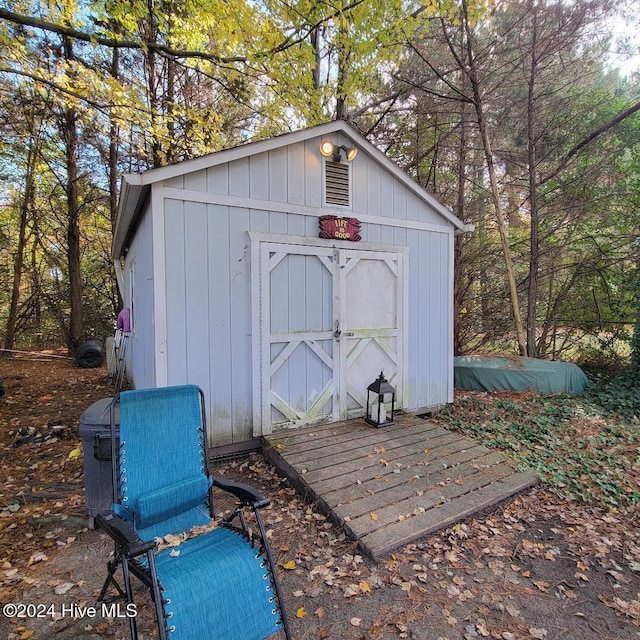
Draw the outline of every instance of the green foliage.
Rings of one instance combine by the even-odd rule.
[[[416,35],[410,42],[411,52],[399,75],[411,88],[412,114],[400,117],[389,132],[389,146],[400,163],[414,171],[415,177],[475,227],[474,237],[464,241],[457,287],[461,315],[456,330],[458,350],[465,352],[499,344],[512,350],[514,326],[506,303],[505,270],[484,165],[477,152],[481,146],[469,83],[464,81],[473,62],[487,112],[487,129],[499,175],[500,196],[508,219],[508,235],[521,309],[527,309],[527,322],[537,355],[553,358],[577,355],[581,338],[588,336],[590,359],[616,359],[620,341],[628,338],[629,325],[635,320],[630,284],[630,245],[636,236],[639,222],[638,147],[640,120],[637,113],[596,136],[601,127],[637,100],[636,82],[608,69],[590,34],[597,30],[605,33],[604,15],[612,8],[590,0],[577,7],[563,2],[513,2],[494,5],[490,20],[481,20],[473,31],[474,43],[452,22]],[[470,42],[476,48],[465,58]]]
[[[305,0],[284,3],[274,0],[190,0],[180,3],[163,0],[91,0],[51,2],[14,1],[10,7],[22,20],[0,20],[0,129],[0,172],[3,176],[0,245],[0,325],[8,328],[14,280],[19,286],[16,326],[17,347],[65,343],[79,304],[70,304],[71,282],[77,283],[77,267],[68,267],[68,221],[75,219],[66,199],[68,182],[78,186],[81,234],[84,335],[99,338],[108,332],[118,301],[109,255],[116,192],[116,175],[175,162],[350,114],[353,109],[365,113],[367,100],[377,101],[383,75],[392,73],[401,57],[405,29],[413,29],[412,7],[400,0],[340,2]],[[74,180],[65,154],[70,112],[79,143],[73,160],[82,179]],[[30,149],[38,147],[31,164],[37,185],[34,193],[27,194],[25,178]],[[419,9],[423,16],[450,9],[455,2],[438,0]],[[21,219],[25,233],[24,245],[19,241]]]
[[[532,469],[556,492],[572,500],[579,500],[609,508],[626,508],[640,503],[640,419],[640,395],[634,378],[620,376],[610,381],[603,377],[591,383],[584,397],[542,397],[531,394],[514,396],[497,393],[463,394],[438,417],[445,425],[481,439],[488,446],[503,450],[524,467]]]
[[[60,339],[68,319],[64,190],[65,176],[59,120],[65,108],[77,111],[80,150],[85,333],[92,336],[108,329],[117,301],[108,255],[114,176],[174,162],[343,116],[353,122],[456,213],[476,226],[476,233],[463,239],[463,267],[459,276],[460,344],[466,349],[491,344],[511,349],[514,342],[498,234],[492,216],[466,68],[460,3],[453,0],[430,0],[418,3],[399,0],[256,0],[185,0],[115,0],[47,1],[15,0],[10,10],[76,30],[71,60],[64,57],[62,34],[38,26],[0,21],[0,129],[0,175],[3,179],[0,244],[0,315],[4,322],[11,288],[26,160],[31,139],[39,134],[38,190],[30,209],[20,304],[20,335],[28,342]],[[540,350],[551,357],[578,352],[588,334],[589,360],[610,360],[639,314],[630,274],[630,242],[637,236],[640,197],[640,117],[628,118],[556,172],[570,147],[615,114],[634,96],[635,83],[607,71],[590,35],[599,27],[600,3],[588,0],[577,9],[565,3],[495,2],[463,2],[478,48],[474,66],[479,70],[507,214],[516,274],[524,308],[530,258],[526,156],[528,142],[526,74],[533,50],[542,54],[534,93],[541,209],[539,283],[535,325],[540,328]],[[539,48],[531,41],[536,18]]]
[[[632,258],[636,261],[631,274],[633,285],[633,291],[635,302],[635,322],[632,337],[630,341],[631,353],[631,369],[635,376],[640,378],[640,239],[636,239],[633,246]]]
[[[629,369],[620,372],[591,374],[592,378],[597,375],[598,383],[589,386],[586,398],[601,410],[602,414],[613,420],[617,420],[624,424],[637,425],[640,420],[640,386],[637,372]]]

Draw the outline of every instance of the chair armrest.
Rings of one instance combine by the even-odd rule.
[[[232,494],[242,502],[244,506],[249,506],[255,509],[260,509],[269,505],[271,500],[263,495],[254,488],[248,485],[221,478],[213,478],[213,486]]]
[[[156,547],[156,541],[152,541],[144,542],[126,520],[112,513],[96,515],[95,522],[97,526],[105,531],[124,551],[128,557],[134,557],[143,554]]]

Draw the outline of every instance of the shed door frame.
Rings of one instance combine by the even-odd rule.
[[[292,254],[317,256],[333,276],[334,285],[332,307],[333,323],[345,317],[345,296],[340,297],[340,291],[345,291],[345,270],[340,268],[346,259],[356,263],[358,259],[378,259],[395,263],[389,267],[396,271],[397,283],[397,330],[396,345],[397,371],[394,383],[398,390],[398,405],[406,407],[408,398],[407,372],[408,338],[408,262],[409,248],[404,246],[342,241],[327,242],[316,238],[296,237],[250,232],[251,242],[252,331],[253,395],[253,426],[254,436],[267,435],[272,432],[271,415],[271,374],[270,275],[273,264],[270,254],[277,252]],[[333,342],[334,353],[325,358],[332,367],[333,395],[333,408],[331,420],[338,421],[347,417],[347,400],[346,389],[348,358],[346,339]]]

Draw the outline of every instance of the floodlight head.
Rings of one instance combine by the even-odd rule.
[[[320,153],[325,157],[331,157],[334,162],[341,162],[341,150],[344,151],[345,157],[347,161],[352,161],[356,156],[358,152],[358,149],[354,147],[348,147],[344,144],[339,146],[328,140],[324,140],[320,146]]]

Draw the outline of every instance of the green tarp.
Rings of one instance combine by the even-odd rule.
[[[534,391],[544,394],[556,394],[560,393],[578,395],[582,393],[588,381],[583,371],[575,364],[518,357],[461,356],[454,358],[454,375],[455,387],[474,390],[493,390]]]

